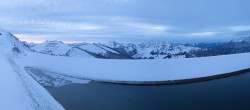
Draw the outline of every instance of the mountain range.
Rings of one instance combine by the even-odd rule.
[[[168,59],[187,58],[202,57],[222,55],[243,53],[250,52],[250,36],[232,40],[228,42],[218,43],[207,43],[187,44],[169,43],[165,41],[155,40],[139,43],[121,43],[117,42],[101,43],[79,43],[67,44],[60,41],[47,41],[43,43],[39,44],[32,43],[22,42],[12,34],[4,31],[5,30],[0,30],[0,50],[3,52],[13,51],[16,54],[22,53],[24,51],[31,51],[46,54],[58,56],[76,57],[87,58],[115,59]]]
[[[242,37],[242,38],[221,43],[207,43],[187,44],[169,43],[165,41],[153,40],[145,42],[139,43],[121,43],[117,42],[101,43],[81,43],[67,44],[60,41],[47,41],[43,43],[39,44],[35,44],[25,43],[32,51],[41,53],[46,54],[61,56],[75,57],[90,58],[116,59],[168,59],[187,58],[202,57],[222,55],[242,53],[250,52],[250,37]]]

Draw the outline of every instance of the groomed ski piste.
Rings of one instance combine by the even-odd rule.
[[[181,80],[206,77],[248,69],[250,68],[250,53],[218,56],[197,58],[181,59],[168,59],[146,60],[122,60],[104,59],[84,58],[72,57],[54,56],[31,52],[23,47],[20,42],[8,33],[1,30],[0,43],[0,65],[1,69],[0,86],[1,87],[0,94],[0,110],[32,110],[36,109],[41,110],[59,110],[64,109],[44,88],[29,75],[25,69],[25,67],[31,67],[62,74],[68,76],[104,82],[114,82],[112,83],[121,82],[127,83],[139,82],[141,83],[146,82],[169,81]],[[13,49],[15,47],[20,48],[21,53],[16,53]]]

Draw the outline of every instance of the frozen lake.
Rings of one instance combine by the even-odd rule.
[[[87,84],[73,84],[67,85],[60,87],[47,87],[48,91],[67,109],[72,110],[134,110],[198,110],[210,110],[214,109],[219,110],[250,110],[250,72],[248,73],[239,75],[226,78],[203,82],[197,83],[186,84],[178,85],[144,86],[119,85],[115,84],[101,83],[91,82]]]

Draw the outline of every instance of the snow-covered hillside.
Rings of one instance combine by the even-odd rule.
[[[88,58],[95,58],[86,52],[78,48],[74,47],[71,46],[71,45],[63,43],[64,42],[58,41],[47,41],[41,44],[33,45],[35,46],[30,47],[30,49],[36,52],[45,54],[61,56],[77,57]]]
[[[55,110],[62,110],[64,109],[60,104],[56,102],[56,100],[52,98],[50,94],[41,86],[24,71],[24,68],[21,68],[19,64],[18,66],[16,63],[13,59],[14,56],[11,56],[7,54],[0,53],[0,68],[1,72],[0,83],[0,104],[0,109],[3,110]]]
[[[36,45],[31,48],[32,49],[37,52],[49,54],[58,55],[66,55],[66,53],[72,48],[68,45],[63,43],[64,42],[58,41],[47,41],[41,44],[37,45]]]
[[[3,31],[5,30],[0,29],[0,51],[3,53],[11,52],[11,51],[17,54],[19,53],[23,53],[21,52],[28,49],[28,48],[25,44],[21,42],[14,36],[10,33]]]
[[[139,58],[149,59],[148,58],[154,59],[158,59],[175,58],[186,58],[188,54],[189,53],[189,55],[193,55],[190,53],[189,52],[198,50],[201,48],[191,46],[187,46],[179,44],[171,44],[164,41],[149,41],[151,42],[146,42],[142,43],[137,46],[137,55],[136,53],[133,57],[138,59]]]
[[[104,56],[108,54],[109,53],[111,53],[120,54],[114,51],[115,50],[107,49],[108,48],[101,46],[103,45],[99,45],[94,43],[93,44],[89,43],[85,43],[83,44],[78,45],[75,47],[77,47],[88,52],[101,55],[105,55]]]
[[[27,74],[22,66],[17,64],[13,59],[18,57],[25,56],[28,51],[27,46],[19,41],[16,37],[9,33],[2,30],[0,30],[0,76],[1,74],[0,81],[0,109],[3,110],[63,110],[64,108],[52,98],[50,94],[32,78]]]

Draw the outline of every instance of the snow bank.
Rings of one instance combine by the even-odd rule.
[[[93,59],[71,58],[55,56],[51,56],[34,53],[28,53],[27,56],[16,59],[19,62],[24,66],[32,66],[43,69],[58,72],[67,75],[78,77],[86,78],[96,80],[122,81],[166,81],[186,79],[203,77],[216,75],[240,70],[250,68],[250,53],[230,55],[219,56],[211,57],[195,58],[183,59],[170,59],[166,60],[162,59],[156,60],[120,60],[98,59]]]

